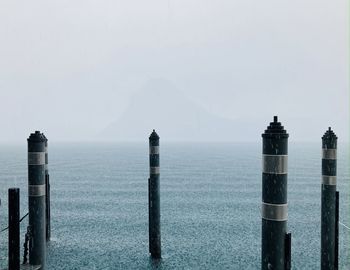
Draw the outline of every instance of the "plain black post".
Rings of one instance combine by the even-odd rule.
[[[337,191],[336,194],[336,215],[335,232],[335,270],[338,270],[339,264],[339,191]]]
[[[285,242],[285,270],[291,270],[291,233],[287,233],[286,235]]]
[[[335,235],[336,215],[336,176],[337,154],[337,137],[329,126],[329,128],[323,136],[322,139],[322,174],[321,197],[321,270],[334,270],[335,264],[335,245],[336,239]]]
[[[28,175],[29,219],[29,224],[32,233],[31,244],[29,248],[29,265],[41,265],[41,270],[46,270],[46,228],[45,215],[46,211],[45,202],[46,197],[45,195],[46,191],[45,182],[45,137],[39,131],[35,131],[35,133],[32,133],[28,139]]]
[[[159,137],[154,129],[149,138],[149,157],[150,165],[149,190],[149,251],[153,258],[161,258],[161,242],[160,219],[160,181],[159,158]]]
[[[17,188],[10,188],[8,191],[8,219],[9,225],[8,223],[9,228],[8,237],[9,237],[8,242],[8,270],[19,270],[20,268],[20,210],[20,190]]]
[[[51,233],[51,228],[50,223],[51,225],[50,218],[51,220],[50,209],[50,183],[48,167],[48,141],[47,137],[43,134],[43,135],[45,139],[45,175],[46,195],[45,199],[46,205],[46,215],[45,213],[46,220],[46,241],[50,241]]]
[[[262,218],[262,237],[261,260],[261,270],[284,270],[286,266],[286,237],[288,213],[287,195],[288,147],[288,134],[279,121],[276,115],[273,120],[262,135],[263,140],[262,173],[262,206],[261,210]]]
[[[0,199],[0,209],[1,207],[1,197]],[[1,245],[0,247],[1,249]]]
[[[149,226],[149,253],[151,253],[151,208],[150,191],[150,178],[148,178],[148,206],[149,220],[148,218]]]

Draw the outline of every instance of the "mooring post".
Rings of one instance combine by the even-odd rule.
[[[285,270],[291,270],[291,233],[287,233],[286,235],[285,242]]]
[[[0,199],[0,209],[1,207],[1,197]],[[1,249],[1,245],[0,247]]]
[[[160,184],[159,155],[159,137],[154,129],[149,138],[149,155],[150,165],[149,190],[149,250],[153,258],[161,258],[161,243],[160,220]]]
[[[9,229],[8,236],[8,270],[19,270],[20,268],[20,210],[20,192],[19,188],[10,188],[8,191],[8,231]]]
[[[288,137],[288,134],[279,121],[276,115],[273,120],[262,135],[263,140],[262,171],[262,206],[261,210],[262,218],[262,237],[261,260],[261,270],[284,270],[286,266],[286,237],[288,213],[287,194]]]
[[[29,225],[32,233],[31,244],[29,248],[29,265],[41,265],[41,270],[46,270],[46,226],[45,221],[46,205],[45,201],[46,197],[45,195],[46,191],[45,182],[45,137],[39,131],[35,131],[35,133],[32,133],[28,139],[28,176],[29,220]]]
[[[337,191],[336,194],[336,215],[335,232],[335,270],[338,270],[339,266],[339,191]]]
[[[45,197],[46,209],[45,217],[46,221],[46,241],[50,241],[51,233],[51,229],[50,224],[51,224],[50,220],[51,216],[50,213],[50,183],[48,167],[48,141],[47,137],[43,134],[43,135],[45,139],[45,179],[46,193]]]
[[[321,196],[321,270],[334,270],[335,264],[335,244],[336,240],[335,235],[336,213],[336,175],[337,153],[337,137],[330,127],[323,136],[322,139],[322,173]]]
[[[148,206],[149,220],[148,218],[149,226],[149,253],[151,253],[151,234],[152,236],[151,231],[151,208],[150,191],[150,178],[148,178]]]

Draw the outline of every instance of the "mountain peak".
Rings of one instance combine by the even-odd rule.
[[[120,141],[141,141],[146,139],[150,128],[156,128],[165,140],[174,141],[214,141],[218,139],[229,141],[235,140],[236,133],[233,130],[235,126],[233,120],[227,119],[221,117],[210,113],[198,105],[188,98],[180,91],[176,87],[173,83],[165,79],[154,79],[147,82],[143,88],[133,97],[129,106],[118,120],[112,123],[101,133],[105,139]]]

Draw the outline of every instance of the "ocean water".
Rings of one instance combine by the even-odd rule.
[[[147,204],[148,154],[148,142],[135,144],[59,144],[49,141],[49,164],[51,187],[52,240],[48,247],[48,269],[243,269],[260,269],[261,219],[260,213],[261,197],[261,142],[237,144],[163,143],[161,139],[161,199],[162,259],[159,263],[150,260],[148,252],[148,208]],[[292,269],[320,269],[320,214],[321,144],[289,143],[288,197],[289,209],[288,229],[292,232]],[[2,203],[0,210],[0,229],[7,226],[7,188],[18,186],[21,190],[21,217],[27,212],[27,183],[26,146],[3,146],[0,151],[0,196]],[[350,227],[350,186],[348,145],[340,144],[338,152],[338,189],[340,193],[340,221]],[[350,269],[350,230],[341,224],[340,229],[340,269]],[[0,237],[0,269],[7,265],[7,232],[1,232]],[[21,223],[21,246],[22,246],[28,218]]]

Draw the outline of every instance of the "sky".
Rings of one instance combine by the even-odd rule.
[[[349,5],[347,0],[297,0],[293,1],[279,0],[175,0],[130,0],[126,1],[110,0],[77,0],[27,1],[5,0],[0,2],[0,121],[1,127],[0,142],[24,142],[31,131],[38,130],[45,132],[51,141],[77,141],[102,140],[101,134],[114,125],[113,132],[118,132],[118,123],[123,123],[123,129],[128,129],[128,135],[136,132],[135,127],[154,117],[154,126],[152,120],[135,136],[135,140],[143,140],[153,128],[170,134],[172,124],[181,129],[186,128],[181,118],[166,122],[169,107],[182,109],[181,99],[186,100],[186,111],[178,116],[198,114],[203,118],[211,119],[200,123],[210,123],[225,119],[232,132],[238,128],[237,123],[247,122],[252,128],[240,129],[241,136],[232,136],[232,141],[253,140],[261,140],[261,134],[274,115],[278,115],[294,141],[318,141],[329,125],[333,128],[341,141],[349,141]],[[173,100],[165,95],[154,95],[153,86],[159,91],[171,85],[172,94],[184,98]],[[156,107],[160,104],[161,109],[158,116],[147,114],[149,106]],[[134,101],[148,95],[149,90],[152,97],[139,106],[134,106]],[[192,139],[189,131],[189,137],[183,138],[173,136],[171,140]],[[204,139],[209,140],[203,132],[195,135]],[[133,112],[133,121],[128,121],[129,110]],[[115,136],[116,140],[125,140],[124,136]],[[218,134],[214,140],[225,140]],[[192,132],[199,123],[193,123]]]

